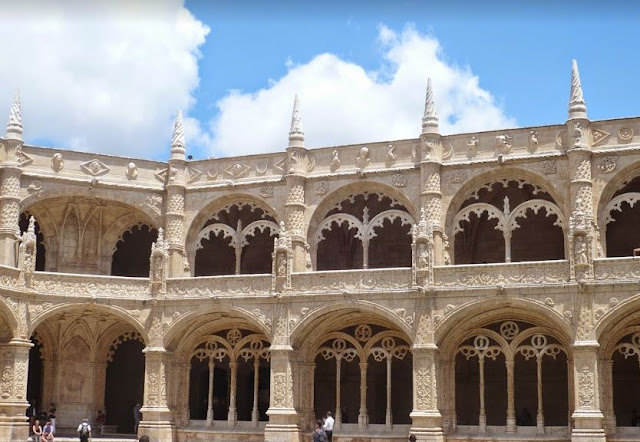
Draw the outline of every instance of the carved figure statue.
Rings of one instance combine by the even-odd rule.
[[[575,260],[575,265],[588,265],[587,246],[583,237],[584,236],[580,235],[575,238],[574,248]]]
[[[282,277],[286,276],[287,270],[286,254],[280,253],[278,257],[277,276]]]
[[[418,268],[421,269],[426,269],[428,266],[428,262],[429,256],[426,244],[425,245],[424,243],[420,245],[420,248],[418,260]]]
[[[529,148],[533,150],[535,150],[537,147],[539,143],[538,138],[538,132],[533,130],[530,130],[529,135]]]
[[[129,162],[127,166],[126,173],[126,175],[129,180],[136,180],[138,175],[138,169],[135,163],[131,162]]]
[[[339,158],[338,150],[334,149],[332,153],[332,159],[330,163],[330,169],[333,171],[337,169],[341,166],[341,161]]]
[[[55,153],[52,158],[51,163],[51,167],[54,172],[60,172],[64,167],[64,161],[61,153]]]
[[[358,156],[356,158],[357,163],[360,168],[364,168],[369,164],[370,160],[370,153],[368,147],[362,147],[359,152]]]
[[[583,136],[583,128],[581,122],[576,122],[574,128],[574,132],[575,144],[579,146],[582,142]]]
[[[472,136],[472,137],[467,143],[469,156],[475,156],[477,153],[478,148],[479,144],[479,140],[476,136]]]
[[[394,163],[397,159],[397,155],[395,152],[395,146],[391,144],[389,144],[388,149],[386,160],[386,162],[390,164]]]
[[[450,246],[449,240],[447,235],[444,235],[443,239],[444,259],[444,264],[447,265],[451,265],[451,261],[450,252],[449,250]]]

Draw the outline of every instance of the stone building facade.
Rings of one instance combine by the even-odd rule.
[[[279,154],[187,161],[181,115],[177,119],[168,163],[24,145],[19,96],[14,100],[0,154],[0,440],[25,440],[27,399],[44,408],[56,402],[60,430],[77,425],[78,420],[106,409],[108,426],[119,432],[133,430],[132,409],[136,401],[143,404],[140,431],[158,441],[225,440],[280,442],[307,440],[313,420],[329,410],[335,414],[337,441],[405,441],[410,431],[423,441],[501,440],[610,441],[633,439],[640,402],[640,259],[633,256],[640,240],[640,118],[589,121],[576,64],[572,65],[568,120],[560,125],[441,136],[430,82],[427,89],[421,135],[413,139],[314,149],[305,148],[299,105],[295,100],[288,147]]]

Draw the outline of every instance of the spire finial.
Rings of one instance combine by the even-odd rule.
[[[295,96],[290,130],[289,135],[289,147],[303,147],[304,137],[304,132],[301,119],[300,106],[298,95],[296,94]]]
[[[425,107],[424,114],[422,120],[422,134],[431,134],[438,133],[438,120],[436,108],[433,93],[431,78],[428,78],[427,83],[427,88],[425,102]]]
[[[17,90],[14,98],[11,105],[10,111],[9,118],[6,128],[7,138],[22,139],[22,135],[23,131],[21,109],[20,92],[21,91]]]
[[[182,113],[180,110],[178,110],[175,122],[173,135],[171,147],[172,159],[175,158],[173,154],[176,154],[184,159],[185,147],[185,142],[184,127]]]
[[[587,118],[586,111],[587,109],[583,94],[578,68],[577,62],[574,58],[572,62],[571,83],[571,87],[569,105],[569,119],[576,118]]]

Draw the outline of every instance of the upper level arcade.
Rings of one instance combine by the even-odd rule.
[[[374,272],[408,286],[482,285],[487,279],[519,284],[540,268],[541,280],[557,282],[585,279],[616,279],[610,269],[631,258],[639,247],[640,193],[640,118],[589,121],[577,69],[573,67],[568,119],[565,124],[454,135],[440,135],[432,87],[428,85],[421,133],[414,139],[312,149],[306,149],[299,102],[296,98],[287,148],[278,153],[192,161],[187,159],[182,117],[178,114],[168,163],[24,145],[19,97],[14,100],[0,154],[0,263],[27,272],[44,272],[32,280],[55,279],[54,273],[93,275],[103,277],[137,277],[143,280],[107,279],[115,284],[141,286],[158,279],[160,290],[178,293],[203,283],[198,278],[215,277],[221,287],[251,280],[266,290],[305,290],[311,276],[334,272],[330,283],[366,278]]]

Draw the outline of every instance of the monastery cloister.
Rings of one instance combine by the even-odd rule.
[[[133,432],[132,410],[137,401],[143,405],[139,432],[157,441],[238,441],[293,442],[308,440],[312,422],[330,410],[336,417],[334,441],[403,441],[412,433],[421,441],[629,441],[640,437],[635,423],[640,405],[640,257],[640,163],[640,118],[589,121],[576,63],[572,68],[568,118],[565,124],[441,136],[432,87],[428,81],[421,135],[413,139],[314,149],[305,148],[299,100],[295,100],[288,146],[276,154],[187,161],[181,114],[177,116],[168,163],[25,145],[19,95],[14,100],[0,154],[0,440],[26,441],[28,429],[25,411],[31,399],[42,409],[55,402],[60,433],[106,409],[107,425],[120,433]]]

